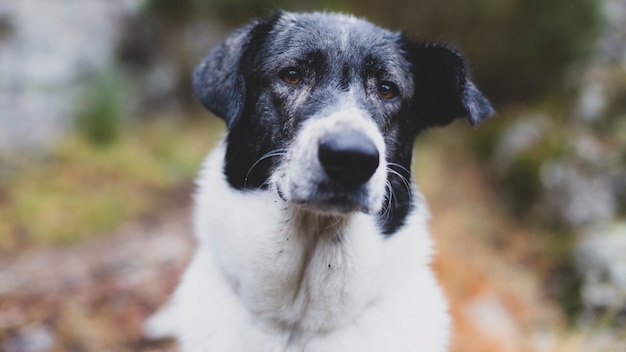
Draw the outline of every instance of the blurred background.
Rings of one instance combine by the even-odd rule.
[[[0,0],[0,351],[176,351],[176,345],[154,326],[144,332],[143,321],[165,303],[191,253],[189,214],[194,177],[204,156],[225,129],[220,120],[201,110],[191,92],[190,73],[209,48],[234,29],[277,8],[289,10],[329,10],[353,13],[392,30],[402,30],[418,40],[448,43],[463,51],[471,65],[473,79],[494,104],[498,115],[472,130],[465,121],[421,135],[416,141],[415,176],[433,212],[432,230],[439,250],[433,263],[448,295],[456,324],[451,351],[626,351],[626,0],[384,0]]]

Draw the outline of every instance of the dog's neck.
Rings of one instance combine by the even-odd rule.
[[[287,206],[280,210],[282,217],[273,238],[264,238],[262,246],[264,253],[256,253],[259,267],[254,278],[237,281],[238,287],[237,292],[255,316],[273,325],[303,333],[328,330],[348,323],[378,296],[379,289],[373,286],[376,281],[370,267],[377,256],[371,257],[372,243],[382,240],[382,236],[377,236],[373,219],[362,213],[352,213],[344,215],[321,213],[298,207]],[[364,272],[370,272],[371,277],[364,276]]]
[[[294,234],[304,240],[314,240],[330,238],[334,241],[340,242],[345,234],[346,228],[353,216],[351,213],[345,214],[332,214],[322,213],[301,208],[302,207],[289,207],[286,211],[285,215],[288,220],[289,227]]]
[[[252,310],[259,316],[275,324],[292,329],[308,331],[325,330],[328,322],[339,322],[343,320],[333,314],[343,309],[341,302],[342,298],[359,291],[354,285],[354,265],[351,251],[355,248],[349,243],[354,242],[351,224],[354,222],[355,214],[339,215],[321,213],[297,207],[287,207],[282,210],[283,219],[281,228],[274,239],[274,243],[267,246],[268,251],[266,255],[274,256],[272,263],[266,263],[264,272],[260,272],[249,291],[244,290],[239,292]],[[349,307],[350,313],[354,314],[355,307]]]

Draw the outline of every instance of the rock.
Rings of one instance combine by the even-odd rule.
[[[582,273],[583,279],[582,296],[583,302],[588,311],[599,309],[603,311],[608,310],[616,313],[621,310],[626,308],[626,222],[617,222],[609,225],[591,229],[580,237],[575,254],[575,259],[578,270]]]
[[[111,66],[115,58],[115,50],[125,16],[137,10],[142,1],[136,0],[114,1],[65,1],[61,7],[58,3],[42,0],[1,2],[0,8],[0,31],[0,136],[0,153],[15,149],[40,149],[51,145],[72,125],[75,106],[85,85],[86,78]]]
[[[52,351],[54,343],[54,338],[50,330],[41,325],[33,325],[35,326],[30,326],[19,331],[12,336],[10,336],[4,341],[0,345],[3,351],[10,352],[45,352]]]
[[[565,161],[545,161],[541,168],[540,175],[542,184],[544,188],[543,195],[544,202],[550,211],[571,227],[609,222],[616,214],[616,202],[613,195],[611,182],[607,175],[597,174],[585,174],[583,170]]]

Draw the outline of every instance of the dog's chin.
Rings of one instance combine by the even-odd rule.
[[[304,210],[330,215],[345,215],[358,212],[369,214],[371,211],[369,206],[357,200],[347,196],[332,196],[319,199],[294,199],[288,202],[295,206]]]
[[[298,209],[329,215],[345,215],[358,212],[368,214],[374,213],[378,210],[367,201],[368,197],[358,193],[353,194],[351,193],[342,194],[328,193],[316,193],[303,196],[289,195],[282,191],[280,187],[276,187],[277,195],[288,204]]]

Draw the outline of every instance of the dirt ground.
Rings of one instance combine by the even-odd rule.
[[[177,351],[176,343],[170,340],[152,341],[142,335],[142,322],[164,303],[175,286],[193,248],[190,225],[190,205],[187,201],[174,209],[141,222],[124,226],[116,233],[80,244],[56,248],[36,248],[0,258],[0,351],[13,352],[76,351]],[[552,303],[543,296],[537,277],[526,263],[532,259],[532,241],[523,228],[508,219],[501,209],[494,206],[497,202],[495,196],[472,165],[465,165],[463,178],[450,183],[456,175],[446,175],[441,166],[428,170],[435,177],[429,177],[420,185],[430,202],[433,219],[431,226],[438,246],[434,264],[450,301],[455,323],[453,342],[451,348],[453,352],[497,352],[548,351],[561,322]]]
[[[150,341],[142,336],[142,322],[161,305],[165,302],[178,281],[179,276],[192,251],[193,245],[190,235],[190,207],[186,204],[180,208],[163,216],[136,224],[129,224],[114,234],[71,247],[32,249],[17,255],[0,257],[0,351],[12,352],[59,351],[177,351],[172,341]]]

